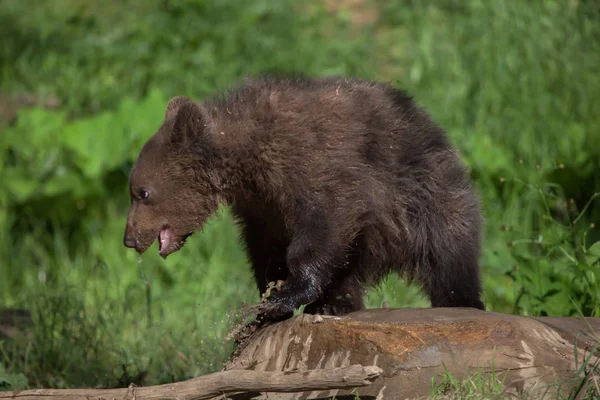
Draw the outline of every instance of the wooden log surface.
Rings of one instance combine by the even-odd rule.
[[[444,372],[446,368],[458,378],[467,378],[477,371],[494,374],[500,379],[504,379],[506,394],[520,394],[526,391],[535,397],[535,390],[549,390],[543,386],[573,377],[575,371],[600,339],[600,318],[554,317],[529,317],[496,313],[464,308],[408,309],[371,309],[357,312],[341,317],[326,317],[302,315],[259,330],[244,342],[225,366],[225,370],[285,371],[340,367],[355,364],[379,366],[383,369],[383,375],[371,385],[358,389],[361,399],[400,399],[427,398],[430,392],[431,379]],[[246,399],[318,399],[345,398],[353,392],[346,389],[290,394],[264,393],[260,396],[240,397]],[[589,362],[596,362],[600,356],[597,351]],[[551,387],[547,394],[554,392]]]

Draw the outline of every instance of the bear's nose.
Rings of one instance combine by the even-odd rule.
[[[125,236],[124,239],[124,246],[128,248],[136,248],[136,242],[133,238]]]
[[[125,247],[130,248],[136,248],[137,246],[137,242],[134,237],[135,236],[130,233],[133,231],[129,225],[129,223],[126,227],[124,234],[123,241]]]

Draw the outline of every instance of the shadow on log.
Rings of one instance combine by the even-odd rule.
[[[172,384],[128,389],[79,389],[57,390],[44,389],[13,392],[0,392],[0,399],[54,400],[71,399],[222,399],[229,398],[237,400],[256,399],[353,399],[356,393],[364,400],[423,398],[429,394],[432,378],[448,369],[457,379],[466,378],[476,369],[484,373],[493,373],[504,382],[507,395],[527,392],[534,397],[537,390],[552,395],[553,391],[543,387],[573,377],[577,369],[598,343],[600,332],[600,318],[550,317],[535,318],[465,309],[438,308],[434,309],[373,309],[357,312],[341,317],[327,317],[303,315],[260,329],[242,343],[230,359],[223,371]],[[589,362],[598,362],[599,354],[592,354]]]

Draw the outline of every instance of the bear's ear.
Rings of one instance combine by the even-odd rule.
[[[181,142],[205,134],[206,126],[208,121],[206,113],[202,106],[188,99],[183,98],[179,98],[172,106],[174,115],[173,130],[171,136],[171,142]],[[167,110],[167,115],[170,111],[168,105]],[[169,104],[170,104],[174,101],[172,100]]]
[[[190,103],[193,101],[187,97],[183,96],[178,96],[173,98],[168,102],[165,113],[165,119],[170,119],[177,115],[177,113],[179,109],[183,104]]]

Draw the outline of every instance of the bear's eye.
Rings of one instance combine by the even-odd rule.
[[[142,200],[147,200],[149,198],[150,194],[147,190],[143,189],[141,189],[139,193],[139,198]]]

